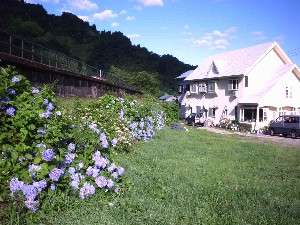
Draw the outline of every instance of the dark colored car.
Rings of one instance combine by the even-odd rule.
[[[186,124],[194,126],[198,125],[199,126],[204,126],[205,119],[203,118],[203,114],[201,113],[192,113],[187,117],[185,119]]]
[[[298,138],[296,137],[300,136],[300,115],[286,115],[278,117],[275,121],[273,121],[271,122],[269,128],[270,134],[272,135],[279,134],[283,134],[281,135],[286,136],[290,135],[293,138]]]

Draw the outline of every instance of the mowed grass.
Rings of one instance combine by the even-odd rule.
[[[119,162],[126,167],[129,184],[129,189],[121,195],[111,200],[111,204],[108,204],[108,199],[103,200],[103,196],[97,195],[85,201],[78,201],[78,203],[59,211],[54,211],[44,216],[42,221],[46,224],[82,224],[89,225],[118,224],[122,225],[149,224],[163,225],[206,224],[267,224],[300,224],[300,149],[289,149],[278,146],[266,144],[258,144],[234,137],[223,136],[193,129],[188,132],[165,129],[159,133],[154,140],[136,146],[133,152],[121,154],[117,156]]]

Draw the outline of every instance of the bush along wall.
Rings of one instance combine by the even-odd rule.
[[[155,131],[164,127],[166,119],[162,106],[151,97],[141,100],[137,100],[132,97],[120,98],[108,95],[94,101],[75,101],[71,104],[58,104],[56,97],[49,87],[45,86],[40,88],[32,87],[25,77],[19,74],[11,67],[0,68],[1,79],[0,84],[0,167],[1,172],[0,181],[0,201],[10,201],[15,202],[17,207],[34,212],[37,211],[47,196],[62,192],[68,195],[76,195],[83,200],[99,191],[112,192],[118,193],[124,189],[124,168],[114,163],[111,156],[114,151],[128,150],[132,144],[139,140],[148,141],[155,135]]]

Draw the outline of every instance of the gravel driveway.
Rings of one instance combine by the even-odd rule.
[[[254,140],[261,143],[268,143],[279,144],[284,146],[293,147],[299,148],[300,151],[300,138],[295,139],[289,138],[291,137],[274,136],[259,134],[250,134],[238,132],[234,132],[216,128],[206,127],[200,127],[197,129],[201,129],[220,134],[231,135],[237,135],[245,138]]]

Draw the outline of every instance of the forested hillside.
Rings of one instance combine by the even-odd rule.
[[[0,21],[0,29],[41,44],[46,47],[62,52],[70,56],[86,61],[88,64],[103,68],[109,79],[116,79],[120,78],[142,90],[151,94],[158,95],[163,92],[175,93],[176,87],[174,77],[183,72],[193,67],[180,61],[176,58],[170,55],[165,55],[161,56],[149,51],[145,48],[138,45],[132,45],[130,39],[120,32],[102,31],[98,31],[95,26],[83,21],[76,16],[70,13],[63,13],[59,16],[48,14],[46,10],[40,5],[30,4],[26,3],[22,0],[1,0],[0,9],[1,18]]]

